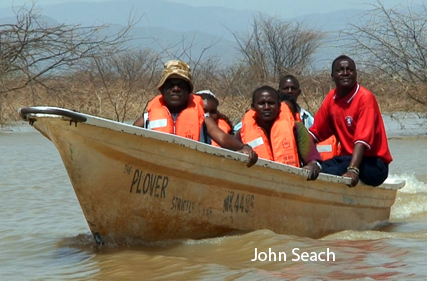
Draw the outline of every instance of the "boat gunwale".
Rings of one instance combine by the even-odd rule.
[[[82,123],[121,132],[181,145],[188,148],[214,155],[243,162],[247,162],[248,156],[245,154],[213,146],[179,136],[155,131],[108,119],[90,115],[62,108],[38,106],[39,107],[31,107],[21,108],[17,111],[23,119],[29,121],[31,125],[38,118],[62,118],[66,121],[73,122],[78,123]],[[307,177],[308,171],[304,169],[263,159],[258,159],[256,166],[265,167],[286,172],[303,177]],[[321,173],[317,179],[326,182],[341,183],[346,185],[350,184],[351,178]],[[396,190],[403,188],[405,184],[405,180],[395,183],[388,183],[386,182],[379,186],[368,186],[360,182],[359,185],[377,189]]]

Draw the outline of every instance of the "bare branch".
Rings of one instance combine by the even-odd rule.
[[[271,76],[276,78],[286,72],[292,72],[299,74],[307,68],[311,62],[311,57],[320,45],[320,40],[323,38],[324,34],[318,31],[312,30],[309,31],[305,29],[302,23],[297,23],[285,22],[277,18],[260,14],[252,19],[252,32],[247,34],[241,35],[234,33],[232,34],[237,42],[239,50],[248,65],[260,71],[261,79]]]
[[[61,24],[52,26],[45,23],[42,16],[35,11],[33,5],[27,10],[24,5],[16,13],[15,23],[4,24],[0,25],[0,94],[9,92],[24,88],[33,83],[43,85],[43,79],[57,75],[66,70],[72,70],[76,63],[96,57],[104,57],[123,50],[123,43],[131,39],[127,36],[134,23],[131,18],[129,24],[117,33],[112,35],[107,34],[108,25],[86,27],[79,25],[71,25]]]

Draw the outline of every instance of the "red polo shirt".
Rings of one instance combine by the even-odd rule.
[[[374,95],[367,89],[357,84],[352,92],[343,98],[340,98],[336,93],[336,88],[329,92],[315,116],[313,126],[308,129],[317,142],[325,140],[334,134],[341,143],[341,155],[352,155],[355,143],[362,143],[365,147],[364,156],[379,157],[384,163],[388,164],[392,161],[392,157],[390,153],[383,121],[379,107]]]

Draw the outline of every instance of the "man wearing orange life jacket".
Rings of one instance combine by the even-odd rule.
[[[294,120],[293,114],[287,105],[279,102],[278,92],[270,86],[264,86],[254,90],[251,109],[245,113],[242,122],[242,128],[236,132],[236,137],[246,143],[252,146],[255,151],[262,158],[294,166],[299,167],[303,164],[303,168],[309,170],[308,180],[315,180],[318,176],[321,169],[320,163],[321,159],[316,149],[314,142],[310,137],[307,130],[303,124]]]
[[[312,126],[314,119],[312,115],[307,111],[298,105],[297,101],[299,96],[300,96],[301,92],[300,84],[297,78],[292,75],[287,75],[282,77],[279,83],[279,95],[281,103],[286,100],[294,103],[296,108],[296,120],[302,122],[308,130]],[[340,147],[338,142],[335,136],[331,136],[331,137],[317,144],[317,148],[321,157],[324,161],[332,158],[335,156],[339,155]]]
[[[233,127],[231,122],[227,116],[218,111],[219,102],[214,93],[209,90],[202,90],[195,93],[203,99],[204,109],[205,115],[212,117],[216,121],[219,128],[223,131],[228,134],[232,134],[232,127]],[[214,146],[219,147],[219,145],[215,141],[211,140],[211,144]]]
[[[219,144],[221,147],[247,154],[249,156],[248,161],[248,167],[256,163],[258,158],[257,155],[250,146],[246,145],[219,129],[217,123],[210,117],[204,117],[203,102],[201,97],[190,93],[193,91],[193,85],[191,81],[191,74],[189,65],[179,60],[172,60],[165,63],[161,79],[158,85],[158,89],[161,93],[151,100],[148,105],[148,128],[154,130],[177,135],[199,141],[201,140],[201,136],[206,135]],[[142,116],[134,122],[135,126],[143,127],[145,122]]]

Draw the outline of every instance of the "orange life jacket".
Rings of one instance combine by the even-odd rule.
[[[341,147],[335,136],[331,136],[331,137],[317,144],[317,149],[323,161],[333,158],[334,156],[338,156],[340,153],[340,149]],[[298,114],[297,112],[296,117],[297,121],[302,122],[299,112]]]
[[[340,149],[341,147],[335,136],[332,136],[327,139],[321,142],[317,143],[317,149],[323,161],[333,158],[334,156],[338,156],[340,153]]]
[[[297,113],[296,114],[296,121],[301,122],[302,122],[302,120],[299,112]]]
[[[190,94],[188,98],[187,107],[178,116],[175,123],[169,111],[165,105],[161,94],[152,99],[148,105],[148,110],[149,128],[153,130],[173,134],[195,140],[199,141],[201,128],[204,121],[204,114],[202,98],[196,95]]]
[[[260,158],[262,158],[298,167],[300,167],[297,146],[293,130],[295,121],[289,108],[282,104],[278,118],[275,121],[271,129],[270,138],[271,144],[267,137],[264,130],[257,125],[256,120],[256,114],[254,110],[247,111],[242,120],[242,127],[240,132],[243,143],[250,145]]]
[[[218,119],[217,123],[219,128],[227,134],[229,134],[230,133],[232,129],[228,123],[223,119]],[[220,147],[215,141],[211,140],[211,143],[213,146]]]

